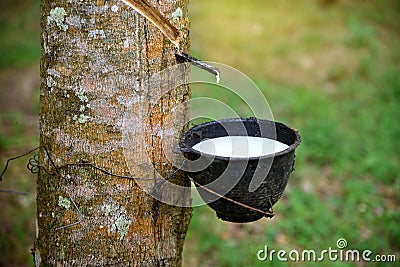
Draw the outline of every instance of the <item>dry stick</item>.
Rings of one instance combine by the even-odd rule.
[[[179,50],[180,47],[180,32],[173,26],[170,23],[156,8],[151,5],[145,0],[120,0],[129,6],[135,9],[135,10],[146,18],[162,32]]]
[[[4,189],[0,189],[0,192],[3,193],[7,193],[21,195],[28,195],[28,194],[27,192],[19,191],[10,190]]]

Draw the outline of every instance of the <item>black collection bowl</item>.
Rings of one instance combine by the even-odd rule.
[[[280,198],[286,187],[290,173],[294,170],[295,149],[300,144],[301,138],[297,131],[281,123],[253,118],[235,118],[208,122],[195,126],[182,135],[179,146],[182,153],[187,160],[184,171],[194,182],[201,197],[210,207],[216,211],[217,217],[225,221],[241,223],[256,221],[263,217],[272,217],[271,208]],[[205,140],[225,136],[249,136],[273,139],[289,146],[281,152],[255,157],[224,157],[203,153],[193,148],[198,143]]]

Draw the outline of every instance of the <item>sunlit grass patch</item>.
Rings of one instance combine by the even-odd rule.
[[[400,253],[400,249],[396,242],[400,235],[395,225],[400,213],[393,203],[398,203],[399,178],[400,146],[398,139],[400,135],[399,113],[400,71],[398,63],[400,59],[400,37],[395,29],[400,27],[398,2],[389,0],[381,2],[329,1],[256,1],[245,3],[234,0],[227,4],[220,1],[205,1],[192,3],[192,51],[202,59],[219,61],[238,68],[254,79],[268,100],[276,120],[284,122],[297,128],[302,136],[302,143],[296,151],[296,170],[291,176],[288,187],[282,199],[275,206],[277,216],[271,220],[266,219],[238,228],[239,234],[223,240],[225,230],[229,225],[216,219],[207,207],[195,210],[186,245],[185,262],[194,255],[198,255],[194,262],[200,266],[230,266],[234,261],[240,266],[266,266],[257,259],[255,253],[266,244],[274,249],[303,249],[335,247],[337,238],[345,238],[352,248],[373,250],[377,253]],[[355,263],[328,262],[330,266],[355,266]],[[202,242],[213,244],[207,249],[197,251]],[[245,230],[263,228],[262,235]],[[267,266],[288,266],[284,263],[275,261]],[[303,266],[299,262],[289,266]],[[311,262],[306,266],[317,266]],[[217,92],[209,92],[212,97]],[[232,98],[232,103],[236,108],[236,103]],[[204,228],[205,224],[213,226]]]

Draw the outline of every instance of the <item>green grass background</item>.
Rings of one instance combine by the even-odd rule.
[[[255,0],[249,1],[229,0],[192,0],[190,6],[192,54],[202,59],[227,64],[243,72],[253,79],[267,98],[275,118],[298,129],[302,137],[302,143],[296,151],[296,169],[281,200],[275,206],[276,217],[248,224],[233,224],[220,221],[208,207],[195,208],[184,248],[184,266],[315,266],[319,263],[289,262],[259,262],[255,253],[266,245],[272,250],[313,249],[320,251],[331,247],[335,249],[337,238],[346,238],[349,249],[370,250],[377,254],[395,254],[400,262],[400,178],[399,174],[400,142],[400,2],[396,0],[365,1],[337,0]],[[27,196],[0,194],[0,266],[32,266],[29,251],[33,243],[35,210],[35,180],[25,172],[23,161],[9,175],[16,175],[22,178],[1,183],[1,188],[11,188],[32,192]],[[18,73],[23,80],[25,71],[39,63],[39,0],[0,2],[0,73]],[[2,162],[9,156],[35,142],[38,133],[27,126],[27,118],[37,115],[37,92],[28,110],[4,110],[1,106],[0,153]],[[233,95],[220,93],[216,90],[192,90],[193,97],[206,96],[220,99],[240,111],[242,103]],[[342,262],[325,262],[324,266],[367,266],[365,263]],[[6,95],[4,90],[9,90],[0,80],[0,97]],[[398,266],[394,263],[374,263],[368,266]]]

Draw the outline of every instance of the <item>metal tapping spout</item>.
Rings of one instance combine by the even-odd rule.
[[[216,76],[217,84],[220,80],[220,74],[219,69],[190,55],[181,51],[180,46],[181,36],[181,32],[172,25],[159,11],[145,0],[120,0],[129,6],[133,8],[147,19],[165,35],[176,47],[176,57],[179,62],[188,62],[195,66],[207,71]]]

